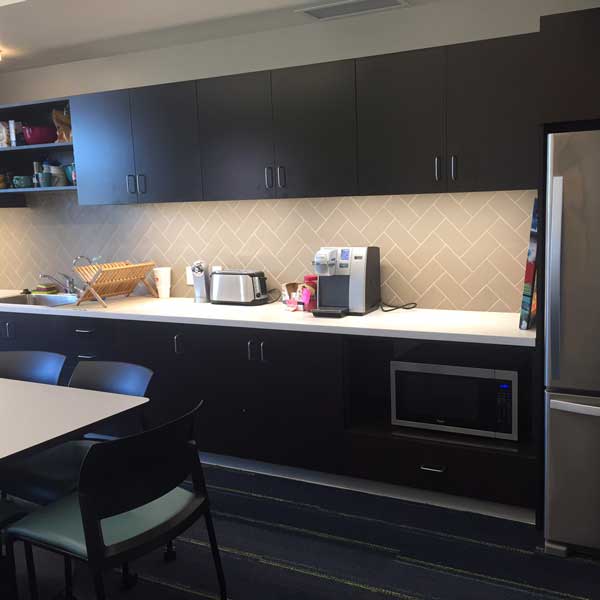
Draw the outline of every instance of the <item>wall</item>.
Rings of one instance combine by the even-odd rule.
[[[77,255],[101,256],[105,260],[151,260],[174,268],[173,296],[192,296],[192,289],[185,285],[184,268],[199,257],[228,268],[265,268],[270,286],[279,288],[284,282],[301,280],[302,275],[311,271],[311,261],[315,251],[325,245],[379,245],[382,251],[383,300],[391,303],[417,301],[421,307],[515,312],[519,311],[534,191],[407,196],[211,202],[118,206],[78,207],[74,192],[30,195],[29,208],[0,210],[0,288],[15,289],[35,285],[39,273],[70,272],[72,259]]]
[[[205,77],[357,57],[537,31],[540,15],[600,6],[599,0],[453,0],[445,0],[394,11],[278,29],[158,49],[7,73],[0,76],[0,103],[23,102],[95,91],[201,78]]]

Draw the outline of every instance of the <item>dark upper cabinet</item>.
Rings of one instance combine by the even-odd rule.
[[[445,48],[428,49],[357,59],[356,70],[358,129],[358,158],[359,188],[361,194],[385,194],[422,193],[445,191],[444,127],[445,111],[444,99],[445,87]]]
[[[202,188],[197,119],[196,90],[193,82],[180,83],[77,96],[70,99],[75,145],[75,161],[77,166],[78,198],[80,204],[119,204],[143,202],[189,201],[202,199]]]
[[[540,99],[540,46],[538,33],[451,46],[447,48],[447,151],[448,192],[520,189],[538,188],[540,156],[540,126],[541,122]]]
[[[277,197],[343,196],[357,194],[355,75],[354,61],[334,62],[272,71],[273,118],[275,135],[275,184]]]
[[[197,82],[200,136],[205,200],[252,199],[271,198],[274,194],[274,169],[271,88],[271,72],[259,72],[231,76],[205,79]]]
[[[130,90],[132,125],[138,196],[138,202],[181,202],[202,200],[202,185],[200,151],[195,83],[190,81],[179,83],[139,88]]]
[[[595,9],[546,16],[541,19],[541,37],[543,53],[543,86],[546,92],[543,101],[543,121],[546,123],[600,118],[600,78],[598,74],[598,63],[600,56],[600,9]]]
[[[70,99],[74,143],[74,156],[77,167],[78,202],[84,205],[107,204],[125,204],[137,201],[135,182],[135,163],[131,127],[130,96],[127,90],[77,96]]]

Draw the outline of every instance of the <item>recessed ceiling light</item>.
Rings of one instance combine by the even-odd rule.
[[[1,7],[13,4],[21,3],[27,1],[25,0],[0,0],[0,7]]]

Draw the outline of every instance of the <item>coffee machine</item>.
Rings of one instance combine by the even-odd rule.
[[[313,265],[318,278],[317,307],[312,314],[317,317],[334,317],[339,318],[348,314],[353,315],[364,315],[378,308],[381,302],[380,269],[380,249],[376,247],[322,247],[315,255]]]

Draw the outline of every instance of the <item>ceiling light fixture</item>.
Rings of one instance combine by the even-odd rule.
[[[27,0],[0,0],[0,7],[6,6],[19,3],[25,2]]]
[[[302,13],[319,20],[326,20],[354,16],[361,14],[376,12],[392,9],[403,8],[410,6],[409,0],[339,0],[336,2],[301,8],[294,11]]]

